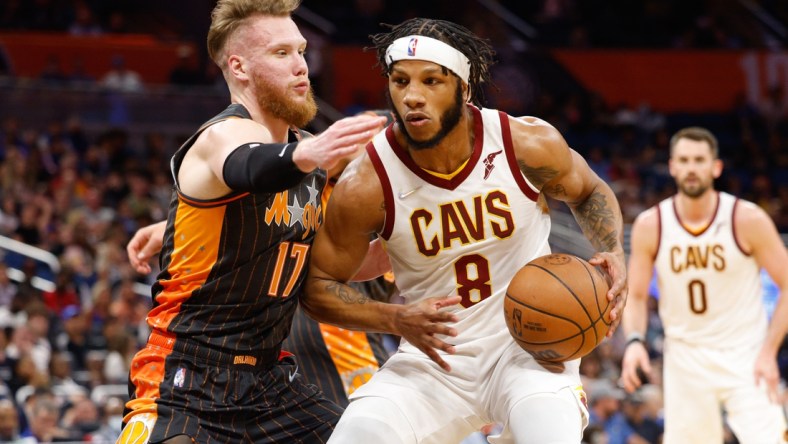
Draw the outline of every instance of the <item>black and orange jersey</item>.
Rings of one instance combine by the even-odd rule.
[[[319,169],[305,175],[297,186],[274,193],[232,193],[220,199],[205,200],[193,199],[179,191],[177,178],[182,160],[200,133],[210,125],[231,118],[252,118],[242,105],[233,104],[203,125],[173,156],[171,167],[175,183],[160,261],[161,271],[152,289],[153,307],[148,317],[148,323],[153,330],[173,334],[176,340],[185,340],[217,350],[254,352],[278,347],[289,331],[299,294],[306,279],[311,243],[317,229],[322,222],[321,193],[326,181],[325,171]],[[296,141],[296,134],[291,134],[291,141]]]

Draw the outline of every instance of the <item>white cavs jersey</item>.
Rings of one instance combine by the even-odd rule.
[[[763,303],[759,268],[754,259],[742,251],[735,237],[733,215],[739,200],[730,194],[719,192],[716,212],[710,225],[701,231],[694,233],[685,228],[677,216],[673,197],[658,203],[659,227],[659,244],[655,262],[659,292],[659,311],[667,338],[680,340],[689,344],[719,348],[761,343],[767,331],[767,319]]]
[[[460,320],[455,326],[461,334],[451,342],[457,345],[506,330],[503,313],[503,296],[512,277],[525,264],[536,257],[549,253],[550,218],[537,203],[538,192],[520,171],[513,151],[508,116],[498,111],[469,106],[474,115],[474,147],[470,159],[449,179],[420,169],[396,141],[391,127],[376,137],[367,150],[383,186],[386,209],[385,226],[381,234],[390,257],[397,286],[406,302],[411,303],[430,297],[460,294],[463,303],[454,307]]]
[[[450,176],[439,176],[420,169],[395,139],[392,127],[377,135],[367,150],[382,185],[386,211],[385,224],[380,234],[388,251],[398,288],[406,303],[417,302],[426,298],[459,294],[463,302],[451,308],[459,320],[455,323],[446,323],[458,331],[457,337],[438,337],[455,347],[453,355],[437,351],[451,368],[450,372],[443,370],[424,353],[403,339],[399,348],[370,380],[349,396],[352,401],[348,411],[362,419],[372,411],[353,410],[356,400],[372,397],[371,403],[397,409],[408,421],[400,428],[421,444],[438,444],[458,442],[491,421],[505,424],[501,442],[514,442],[508,423],[513,408],[523,400],[537,394],[551,393],[573,399],[584,416],[585,408],[580,399],[579,360],[568,362],[561,373],[548,372],[514,341],[505,324],[503,297],[514,274],[529,261],[549,252],[550,219],[537,202],[538,193],[520,171],[514,154],[508,116],[497,111],[470,107],[473,117],[474,145],[470,159]],[[383,415],[381,420],[389,421],[399,415]]]

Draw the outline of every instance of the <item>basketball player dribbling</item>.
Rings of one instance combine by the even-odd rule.
[[[785,442],[786,425],[779,401],[779,374],[776,359],[778,349],[788,329],[788,301],[781,296],[769,325],[762,299],[760,266],[766,270],[778,286],[783,296],[788,285],[788,254],[771,219],[757,205],[714,190],[713,181],[723,171],[716,138],[705,128],[691,127],[678,131],[671,140],[670,170],[679,192],[640,215],[633,224],[629,270],[630,300],[625,312],[623,327],[628,339],[622,365],[622,377],[626,389],[631,392],[641,385],[638,369],[650,374],[649,356],[643,341],[646,330],[648,287],[655,268],[659,290],[659,313],[665,330],[664,380],[665,444],[692,443],[721,443],[723,439],[722,409],[727,413],[727,421],[740,442],[758,444]]]
[[[516,271],[531,259],[549,253],[550,218],[541,202],[542,194],[566,202],[597,251],[590,263],[603,267],[612,283],[608,298],[615,301],[613,319],[618,322],[626,287],[620,208],[612,191],[563,140],[557,129],[536,118],[517,119],[498,111],[476,107],[483,82],[487,80],[493,53],[488,43],[457,24],[439,20],[412,19],[372,38],[388,80],[388,91],[397,121],[373,139],[365,155],[351,163],[335,186],[324,224],[314,242],[307,292],[302,300],[305,311],[318,320],[356,329],[387,332],[404,337],[399,349],[373,377],[350,396],[351,402],[329,441],[336,443],[456,443],[488,422],[503,423],[503,432],[492,442],[513,443],[578,443],[587,420],[576,359],[549,371],[515,343],[503,320],[503,294]],[[371,232],[379,234],[390,257],[397,286],[407,305],[376,302],[346,284],[364,260]]]

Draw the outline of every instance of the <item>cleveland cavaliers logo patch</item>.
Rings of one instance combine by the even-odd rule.
[[[487,180],[495,166],[493,163],[495,157],[502,153],[502,150],[499,150],[488,155],[483,161],[485,167],[484,180]]]

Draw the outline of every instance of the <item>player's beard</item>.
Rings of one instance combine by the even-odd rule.
[[[281,119],[291,125],[300,128],[304,127],[315,117],[318,108],[312,91],[311,84],[303,102],[295,101],[288,93],[290,88],[282,90],[271,82],[261,76],[254,76],[253,79],[258,98],[258,104],[262,110],[268,111],[275,117]]]
[[[681,193],[692,199],[696,199],[700,197],[706,193],[710,188],[710,183],[704,182],[700,177],[696,176],[696,182],[692,185],[687,184],[686,178],[678,183],[678,186]]]
[[[409,134],[402,117],[393,104],[390,92],[387,90],[386,95],[390,108],[393,112],[396,121],[403,134],[406,139],[409,148],[416,150],[421,150],[431,148],[439,144],[457,125],[461,119],[464,104],[461,85],[458,82],[455,94],[455,103],[440,116],[440,129],[434,136],[426,140],[416,140]]]

